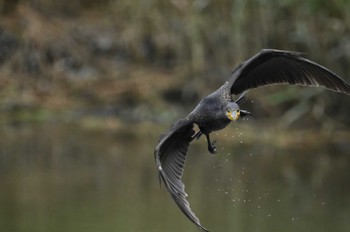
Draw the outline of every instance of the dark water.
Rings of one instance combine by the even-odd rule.
[[[145,127],[126,125],[123,131],[82,129],[71,125],[42,125],[10,126],[2,125],[0,136],[0,231],[18,232],[63,231],[67,232],[112,231],[129,232],[140,231],[198,231],[181,213],[165,190],[159,186],[153,159],[153,150],[159,132],[165,129],[166,125]],[[192,208],[205,226],[211,231],[269,231],[325,231],[350,231],[350,146],[345,135],[325,142],[317,141],[309,145],[302,140],[291,143],[280,138],[278,143],[271,139],[251,142],[251,137],[229,128],[217,135],[219,151],[217,155],[209,155],[205,148],[205,140],[198,141],[191,146],[186,166],[184,180]],[[153,128],[156,132],[146,132]],[[125,133],[129,129],[134,132]],[[298,136],[304,136],[301,132]]]

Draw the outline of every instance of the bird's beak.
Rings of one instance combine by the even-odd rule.
[[[236,121],[239,117],[240,116],[240,112],[238,109],[237,111],[231,112],[232,111],[227,112],[227,114],[228,118],[232,121]]]

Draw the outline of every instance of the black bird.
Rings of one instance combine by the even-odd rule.
[[[164,183],[177,205],[188,218],[201,229],[204,231],[209,231],[201,225],[199,220],[191,210],[183,184],[181,180],[187,151],[190,143],[195,139],[199,139],[202,134],[206,136],[208,144],[208,149],[211,154],[216,153],[216,149],[214,145],[210,140],[209,134],[214,131],[223,129],[232,121],[238,120],[239,116],[244,117],[252,114],[247,111],[241,110],[239,106],[245,99],[244,94],[247,90],[267,85],[280,84],[311,86],[323,86],[331,90],[344,93],[350,95],[350,85],[348,84],[333,72],[322,66],[305,58],[301,57],[301,53],[269,49],[265,49],[241,64],[231,72],[231,77],[219,89],[202,99],[192,112],[186,117],[175,122],[166,134],[161,135],[158,145],[156,146],[154,154],[160,178]],[[233,101],[232,94],[240,95],[237,100]],[[194,124],[198,125],[199,131],[195,133],[194,128]]]

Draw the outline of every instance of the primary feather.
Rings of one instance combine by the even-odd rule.
[[[194,134],[193,126],[193,122],[187,118],[178,120],[170,129],[169,132],[162,136],[155,151],[155,157],[160,177],[163,181],[167,189],[178,206],[187,217],[194,223],[203,230],[207,231],[200,223],[200,221],[192,211],[189,203],[187,199],[187,194],[185,191],[185,187],[181,180],[184,168],[185,161],[188,148]]]
[[[328,69],[316,63],[302,57],[301,58],[301,53],[268,49],[266,49],[239,65],[233,72],[229,81],[231,85],[231,94],[239,94],[249,89],[256,88],[261,86],[277,84],[301,85],[308,86],[323,86],[331,90],[350,94],[350,87],[347,83],[334,73]]]

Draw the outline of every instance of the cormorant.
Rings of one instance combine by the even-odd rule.
[[[216,153],[216,149],[209,136],[211,132],[223,129],[232,121],[238,120],[239,116],[244,117],[252,114],[249,111],[241,110],[239,106],[245,99],[244,95],[247,90],[267,85],[280,84],[311,86],[323,86],[331,90],[344,93],[350,95],[350,85],[330,70],[312,61],[301,57],[302,53],[287,51],[269,49],[265,49],[254,56],[242,63],[232,71],[230,78],[219,89],[202,99],[192,112],[186,117],[175,122],[166,134],[161,135],[160,139],[154,153],[157,166],[160,178],[164,183],[167,189],[178,206],[187,217],[203,231],[209,231],[201,225],[199,220],[191,210],[183,184],[181,180],[187,151],[190,143],[195,139],[199,139],[202,134],[206,136],[208,144],[208,149],[211,154]],[[198,125],[199,131],[195,133],[194,128],[194,124]],[[233,100],[232,95],[240,95],[237,100]]]

